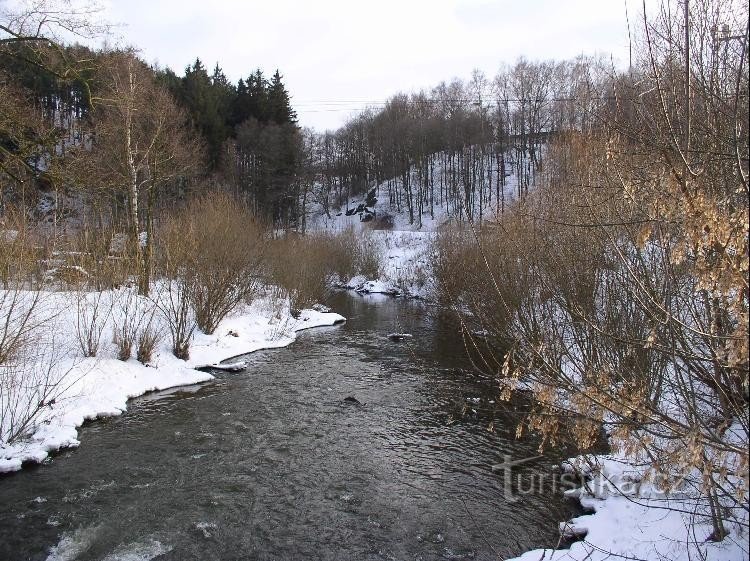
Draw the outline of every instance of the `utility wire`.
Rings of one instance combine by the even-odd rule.
[[[398,103],[404,103],[411,106],[416,106],[428,104],[439,104],[444,103],[450,105],[460,104],[465,105],[472,105],[488,109],[501,107],[506,104],[529,103],[535,103],[542,104],[579,102],[579,98],[572,97],[538,98],[505,98],[492,101],[488,101],[478,98],[471,98],[446,99],[434,98],[408,99],[398,101]],[[292,105],[300,112],[330,112],[361,111],[369,108],[378,109],[388,106],[394,100],[308,100],[296,102],[292,100]],[[616,96],[603,96],[599,97],[589,97],[587,101],[611,101],[619,98]]]
[[[465,105],[471,105],[485,109],[500,108],[507,104],[517,104],[521,103],[536,104],[595,102],[628,101],[642,102],[642,97],[630,97],[610,95],[579,98],[570,96],[559,97],[495,98],[490,101],[479,97],[454,98],[450,99],[438,98],[419,98],[368,100],[310,100],[296,101],[292,100],[292,104],[298,112],[333,112],[360,111],[368,109],[380,109],[394,103],[416,106],[428,104]],[[740,96],[747,97],[747,93],[741,91]]]

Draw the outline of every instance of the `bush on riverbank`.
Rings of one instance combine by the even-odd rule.
[[[636,467],[638,481],[653,482],[658,493],[687,494],[695,516],[710,522],[710,541],[747,529],[748,400],[748,247],[747,190],[739,181],[748,171],[711,159],[717,137],[732,146],[734,134],[715,114],[703,118],[711,133],[691,138],[694,154],[703,153],[706,172],[682,181],[679,149],[662,136],[657,152],[645,148],[655,139],[630,113],[609,115],[609,127],[596,133],[558,138],[548,149],[546,164],[535,191],[514,207],[491,230],[443,232],[438,239],[433,257],[440,296],[493,338],[511,343],[511,350],[501,359],[490,355],[484,363],[501,381],[505,399],[519,386],[532,391],[536,402],[530,415],[518,426],[519,435],[528,430],[540,433],[548,447],[571,441],[584,452],[596,446],[604,423],[615,456]],[[634,109],[649,116],[654,130],[666,130],[659,104],[646,92]],[[736,149],[747,154],[747,138]]]
[[[268,227],[256,218],[245,203],[224,192],[212,191],[189,199],[183,206],[161,213],[156,223],[153,244],[144,244],[146,233],[141,234],[142,252],[154,252],[145,261],[153,264],[152,295],[136,299],[138,306],[124,305],[126,311],[112,336],[124,361],[139,347],[141,357],[147,357],[153,340],[161,337],[152,320],[156,308],[165,319],[174,354],[187,359],[193,332],[197,329],[209,334],[214,332],[219,322],[241,305],[250,303],[263,285],[277,285],[295,310],[325,300],[334,281],[362,274],[377,279],[382,263],[380,243],[371,234],[346,231],[335,234],[313,233],[305,236],[290,234],[274,238]],[[70,235],[47,239],[54,249],[50,260],[38,255],[38,246],[20,226],[3,232],[8,239],[0,248],[4,286],[20,290],[34,285],[36,290],[73,290],[78,314],[76,333],[83,356],[96,356],[105,337],[104,328],[119,302],[102,296],[111,288],[143,286],[139,279],[144,272],[137,259],[129,257],[122,229],[113,223],[105,226],[94,236],[94,229],[85,224]],[[8,342],[14,337],[9,329]],[[2,343],[0,351],[10,344]]]
[[[258,290],[264,263],[267,240],[266,228],[247,207],[229,195],[221,192],[214,192],[194,198],[182,209],[168,217],[161,228],[161,242],[162,272],[165,277],[184,284],[186,294],[194,311],[196,325],[205,333],[212,334],[219,322],[243,302],[250,302]]]
[[[745,535],[748,529],[748,407],[750,403],[750,362],[748,340],[748,76],[743,70],[747,49],[728,49],[722,53],[733,85],[731,92],[718,80],[699,80],[715,74],[717,51],[688,49],[684,45],[701,45],[719,14],[684,3],[675,14],[664,12],[637,48],[634,69],[611,87],[616,102],[595,108],[596,127],[553,137],[546,148],[544,168],[537,172],[535,190],[511,208],[492,230],[445,232],[436,245],[435,264],[442,297],[495,338],[509,341],[511,349],[502,360],[492,357],[483,364],[501,381],[503,397],[508,398],[514,388],[530,389],[536,401],[531,412],[518,427],[518,435],[530,430],[541,434],[547,447],[570,441],[583,451],[592,450],[605,426],[614,457],[627,466],[629,490],[616,490],[657,508],[684,512],[686,531],[679,548],[697,551],[704,542]]]
[[[357,234],[352,230],[346,230],[335,234],[325,233],[311,233],[304,235],[288,233],[271,241],[268,256],[269,282],[286,290],[293,309],[300,309],[318,302],[325,301],[335,279],[348,279],[359,274],[367,275],[371,278],[377,278],[382,265],[382,254],[376,239],[368,233]]]
[[[44,284],[30,274],[43,264],[26,236],[14,235],[9,244],[0,246],[4,262],[17,264],[6,268],[6,289],[0,290],[0,311],[4,319],[0,335],[0,447],[13,457],[10,465],[0,456],[0,470],[20,468],[18,457],[27,458],[23,443],[38,430],[41,422],[58,414],[56,403],[76,388],[90,397],[80,410],[108,411],[96,389],[88,388],[90,377],[109,380],[115,387],[104,397],[117,401],[150,389],[207,379],[205,375],[191,371],[192,367],[228,357],[215,352],[248,352],[268,344],[275,346],[293,338],[293,333],[302,326],[330,325],[342,317],[307,311],[299,322],[290,319],[287,289],[265,285],[273,280],[274,249],[270,232],[242,203],[223,193],[207,193],[162,216],[154,239],[154,278],[147,296],[139,293],[140,287],[132,274],[115,287],[96,288],[113,280],[108,262],[115,262],[119,272],[126,270],[127,259],[113,253],[111,238],[104,244],[82,234],[69,241],[64,253],[57,252],[56,260],[75,259],[77,263],[90,263],[90,272],[77,264],[79,277]],[[308,281],[327,280],[335,265],[324,256],[334,255],[344,243],[341,239],[304,239],[290,256],[312,267],[318,257],[323,265],[316,275],[294,280],[303,286]],[[45,434],[58,448],[71,441],[71,423],[81,423],[74,418],[57,420],[65,423],[65,440],[58,442],[56,434]],[[144,365],[154,360],[160,377],[129,360],[133,355]],[[225,319],[228,327],[208,338]],[[306,302],[317,302],[317,294],[307,293]],[[38,446],[34,448],[33,457],[43,458]],[[195,355],[190,363],[192,340],[199,342],[192,350]]]

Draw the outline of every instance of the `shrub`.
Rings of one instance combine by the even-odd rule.
[[[71,384],[70,376],[74,366],[67,360],[69,351],[52,339],[45,342],[35,341],[33,345],[26,346],[13,360],[0,365],[0,447],[4,444],[10,444],[27,436],[32,432],[40,417],[48,405],[52,404]]]
[[[143,364],[149,363],[152,359],[154,350],[161,339],[161,334],[156,327],[152,325],[148,325],[139,332],[137,340],[137,348],[136,359]]]
[[[502,230],[487,230],[479,232],[468,229],[445,229],[440,231],[430,252],[431,269],[434,276],[434,289],[438,300],[459,310],[468,312],[467,322],[475,324],[473,328],[492,332],[496,339],[506,344],[512,340],[512,322],[531,295],[534,285],[532,278],[534,270],[522,255],[534,255],[535,239],[526,220],[520,217],[509,217],[504,220]]]
[[[183,235],[188,237],[192,253],[189,257],[189,269],[185,271],[191,277],[189,282],[190,290],[189,296],[195,312],[196,323],[203,332],[210,334],[214,332],[221,320],[234,310],[240,303],[251,301],[258,289],[266,242],[266,230],[263,225],[243,204],[224,193],[214,192],[193,200],[176,219],[181,222]]]
[[[383,259],[382,250],[378,239],[368,231],[364,230],[357,239],[353,249],[355,257],[350,277],[354,275],[363,275],[370,279],[377,279],[381,274]]]
[[[153,322],[156,311],[156,306],[153,300],[138,294],[137,286],[123,288],[113,292],[114,341],[118,349],[118,358],[124,361],[131,358],[133,349],[137,344],[139,348],[145,333],[153,331]]]
[[[193,199],[184,207],[165,219],[160,227],[158,244],[160,273],[164,278],[157,288],[158,306],[166,320],[172,341],[172,348],[174,355],[184,359],[189,358],[189,347],[193,332],[196,327],[209,334],[214,332],[220,322],[240,304],[252,301],[261,281],[261,272],[266,244],[266,228],[241,202],[222,192],[212,192]]]
[[[87,286],[92,287],[96,290],[102,291],[128,284],[130,279],[138,272],[137,262],[124,252],[123,243],[124,235],[116,228],[111,227],[93,228],[86,226],[73,237],[70,244],[70,251],[64,252],[59,256],[64,260],[65,266],[73,271],[84,271],[86,275],[84,280]]]
[[[104,292],[86,292],[82,286],[75,292],[76,308],[76,322],[75,326],[78,343],[84,357],[93,357],[97,356],[101,343],[102,336],[106,325],[112,311],[112,302],[107,299]]]
[[[357,274],[364,274],[376,279],[381,269],[382,257],[377,239],[369,233],[357,234],[352,228],[335,234],[319,233],[300,235],[292,232],[273,240],[268,261],[270,272],[270,282],[286,289],[294,311],[326,299],[335,278],[346,280]]]
[[[163,222],[160,232],[159,246],[160,254],[160,272],[163,278],[156,284],[155,299],[156,304],[165,321],[170,335],[172,352],[178,358],[185,360],[189,359],[189,348],[196,325],[195,318],[190,299],[194,277],[190,269],[193,252],[192,240],[182,235],[182,223],[178,218],[169,217]]]
[[[7,290],[31,288],[39,272],[39,265],[42,255],[38,240],[29,232],[23,211],[8,207],[0,219],[0,287]]]
[[[301,236],[294,234],[289,234],[274,240],[270,250],[268,262],[270,275],[269,282],[285,289],[290,302],[290,306],[293,312],[326,298],[330,285],[329,278],[336,267],[327,259],[331,256],[328,236]]]

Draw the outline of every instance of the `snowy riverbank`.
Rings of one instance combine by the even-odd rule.
[[[560,531],[565,540],[579,539],[567,549],[530,551],[518,557],[517,561],[561,560],[572,561],[602,561],[615,558],[645,560],[686,561],[697,559],[708,561],[745,561],[749,559],[747,512],[739,514],[740,524],[726,524],[730,535],[720,542],[711,541],[712,525],[704,505],[696,505],[695,494],[687,490],[664,494],[645,475],[648,465],[637,465],[629,458],[609,456],[596,456],[594,469],[579,465],[589,479],[585,486],[569,490],[566,494],[573,500],[578,500],[585,509],[593,512],[560,523]],[[356,277],[346,282],[346,287],[364,293],[377,293],[428,299],[432,296],[433,282],[428,253],[438,232],[432,231],[376,231],[368,232],[382,247],[383,265],[378,279]],[[579,457],[574,463],[582,464]]]
[[[711,541],[712,526],[705,505],[696,504],[696,495],[687,484],[667,495],[645,477],[648,465],[634,465],[631,460],[611,455],[601,455],[595,457],[571,459],[564,467],[569,474],[574,469],[586,475],[586,486],[570,489],[564,493],[573,499],[577,499],[586,510],[594,512],[560,523],[561,536],[580,538],[567,549],[553,550],[532,550],[511,561],[602,561],[615,559],[685,561],[700,559],[704,561],[746,561],[749,557],[747,509],[740,508],[734,511],[740,523],[727,524],[728,536],[721,542]]]
[[[287,302],[275,302],[268,297],[259,298],[250,305],[245,305],[223,320],[211,336],[196,331],[190,350],[190,359],[186,361],[175,358],[170,351],[167,337],[162,337],[150,361],[145,365],[132,358],[126,361],[117,360],[117,348],[112,341],[112,329],[117,319],[116,305],[102,324],[102,342],[97,356],[84,358],[79,348],[76,325],[80,320],[75,294],[64,292],[42,293],[35,310],[42,318],[44,329],[39,329],[40,337],[34,343],[36,356],[25,363],[28,367],[11,374],[5,374],[1,405],[5,423],[9,423],[14,415],[19,418],[29,409],[40,405],[33,386],[37,381],[52,387],[22,437],[9,444],[0,444],[0,473],[20,470],[24,462],[43,462],[52,451],[80,445],[77,429],[87,420],[122,414],[127,408],[127,400],[148,392],[210,381],[214,376],[194,368],[262,349],[283,347],[293,342],[298,331],[309,328],[333,325],[346,320],[338,314],[304,309],[297,318],[290,316]],[[117,291],[103,293],[105,300],[118,299]]]
[[[406,231],[392,231],[376,230],[367,233],[377,245],[381,255],[382,263],[380,272],[377,278],[369,278],[362,275],[356,276],[340,284],[341,287],[367,294],[382,294],[427,299],[431,296],[432,284],[428,252],[435,237],[435,232]]]

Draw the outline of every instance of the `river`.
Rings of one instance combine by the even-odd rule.
[[[294,560],[301,559],[370,560],[498,559],[558,543],[557,523],[578,513],[575,506],[549,487],[515,500],[505,494],[503,476],[490,468],[505,459],[537,456],[538,440],[514,438],[523,403],[497,403],[497,389],[490,380],[472,372],[454,322],[423,303],[338,292],[329,304],[349,320],[341,326],[304,331],[290,347],[249,355],[250,367],[244,372],[216,372],[217,380],[203,385],[147,395],[131,401],[126,414],[89,423],[81,429],[82,446],[56,454],[48,463],[0,478],[0,560]],[[522,481],[551,473],[564,453],[535,460],[515,469]],[[385,337],[389,331],[409,332],[414,336],[397,343]],[[350,395],[361,403],[344,401]]]

